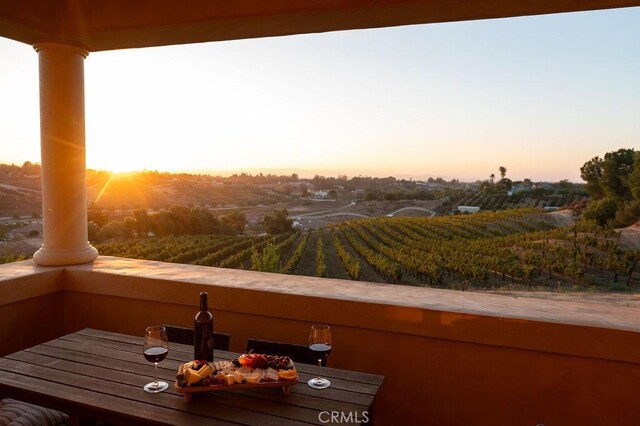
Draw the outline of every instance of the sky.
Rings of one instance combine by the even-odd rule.
[[[504,165],[511,180],[580,180],[579,167],[591,158],[619,148],[640,148],[640,7],[601,11],[352,31],[91,53],[85,61],[86,145],[88,168],[116,171],[155,170],[222,173],[251,172],[338,175],[392,176],[419,179],[430,177],[458,178],[467,181],[486,178]],[[0,37],[0,163],[40,162],[37,53],[29,46]]]

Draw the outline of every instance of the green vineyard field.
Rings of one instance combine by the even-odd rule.
[[[533,196],[524,192],[520,192],[513,195],[485,193],[477,192],[477,193],[469,195],[459,200],[458,205],[467,206],[478,206],[482,210],[492,210],[492,211],[532,207],[532,208],[555,207],[559,208],[587,198],[583,195],[571,193],[565,194],[557,194]]]
[[[134,239],[104,243],[97,246],[101,254],[188,264],[250,269],[252,253],[260,252],[271,242],[279,253],[280,265],[274,272],[420,286],[461,289],[482,289],[512,287],[558,288],[562,286],[630,289],[640,286],[636,270],[640,257],[640,251],[621,249],[619,233],[588,222],[580,222],[568,227],[554,227],[546,214],[537,209],[519,209],[464,215],[428,218],[411,218],[407,217],[364,219],[343,222],[330,228],[300,231],[273,236],[188,236]]]

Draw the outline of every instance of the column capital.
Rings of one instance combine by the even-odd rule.
[[[60,50],[65,51],[83,56],[85,59],[89,54],[89,50],[85,47],[79,44],[56,40],[43,40],[37,42],[32,45],[36,52],[40,53],[38,52],[45,50]]]

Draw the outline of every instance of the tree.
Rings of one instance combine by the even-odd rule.
[[[585,211],[586,217],[592,217],[602,224],[615,217],[615,221],[610,222],[614,226],[627,226],[637,220],[639,211],[634,199],[638,200],[640,196],[640,153],[630,149],[622,149],[606,153],[603,158],[595,156],[581,167],[581,178],[587,182],[585,188],[595,201],[590,204]]]
[[[263,219],[263,223],[268,234],[279,234],[292,231],[293,220],[288,217],[288,212],[286,208],[285,208],[274,211],[273,215],[265,215]]]
[[[499,170],[501,177],[501,179],[503,179],[505,178],[507,169],[503,166],[501,166],[500,165]]]
[[[123,221],[114,221],[109,223],[102,227],[98,234],[98,240],[102,241],[106,241],[115,238],[119,238],[124,239],[132,237],[132,232]]]
[[[501,178],[497,184],[496,183],[496,188],[500,190],[504,190],[506,191],[510,190],[512,186],[512,182],[510,179],[506,178],[506,174],[507,170],[504,166],[500,166],[499,169],[500,174]],[[492,176],[494,176],[493,173]]]
[[[88,210],[88,222],[92,222],[96,224],[100,229],[109,222],[109,213],[103,209],[97,207],[94,202]]]
[[[490,174],[490,180],[492,186],[494,183],[495,178],[495,174],[493,173]]]
[[[635,152],[633,167],[633,171],[630,173],[628,181],[629,188],[633,196],[636,200],[640,200],[640,151]]]
[[[387,201],[394,201],[398,198],[396,194],[392,192],[389,192],[384,194],[384,199]]]
[[[246,214],[239,212],[233,212],[222,217],[222,222],[225,227],[233,230],[235,234],[243,234],[246,224]]]
[[[134,230],[138,237],[142,237],[147,235],[151,230],[151,222],[146,209],[138,209],[133,212],[134,224]]]
[[[604,189],[602,186],[603,160],[597,156],[587,162],[580,168],[581,174],[581,178],[586,182],[585,189],[594,199],[599,199],[604,197],[605,193]]]
[[[594,199],[600,199],[609,196],[619,200],[627,200],[631,198],[631,191],[629,184],[633,173],[636,154],[633,149],[620,149],[616,151],[606,153],[603,159],[596,156],[582,166],[580,170],[582,179],[586,181],[586,190]]]

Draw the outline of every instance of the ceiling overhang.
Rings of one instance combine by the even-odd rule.
[[[58,40],[85,46],[89,51],[97,51],[239,39],[418,24],[497,18],[639,6],[640,0],[232,0],[0,0],[0,36],[31,44],[44,40]]]

